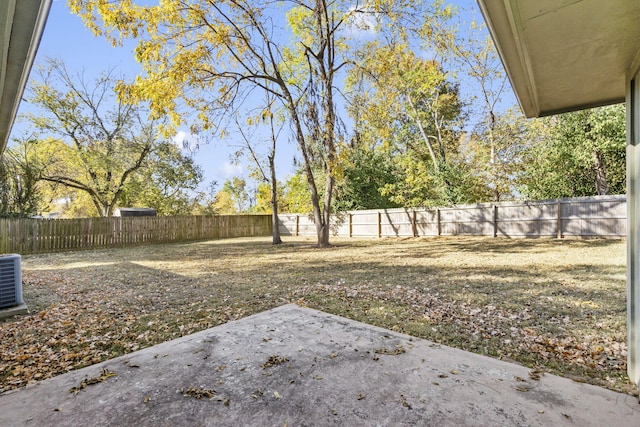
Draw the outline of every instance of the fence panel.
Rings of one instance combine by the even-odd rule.
[[[493,235],[493,210],[492,206],[477,205],[475,206],[462,206],[451,208],[440,208],[440,221],[441,235],[448,236],[466,235],[477,236],[489,236]]]
[[[312,217],[309,215],[305,215],[303,216],[299,216],[298,221],[299,221],[298,226],[298,235],[316,235],[316,227]]]
[[[552,237],[558,235],[558,205],[557,201],[541,201],[518,204],[502,204],[498,206],[497,236],[512,237]]]
[[[579,200],[574,203],[562,203],[563,236],[617,236],[626,234],[626,199],[618,198],[603,200],[596,198],[588,198]]]
[[[351,227],[351,237],[378,237],[378,219],[379,215],[378,211],[355,211],[351,213],[352,222]]]
[[[490,203],[438,208],[407,208],[342,212],[333,217],[332,224],[333,235],[348,237],[394,237],[417,236],[483,236],[506,237],[626,237],[626,197],[618,195],[536,201],[519,203],[515,202]],[[280,216],[279,228],[282,235],[315,235],[316,231],[312,218],[307,215],[286,214]]]
[[[299,215],[293,214],[278,214],[278,223],[280,234],[283,236],[298,236],[297,220],[299,217]]]
[[[439,227],[439,221],[440,209],[435,209],[419,208],[414,210],[415,214],[416,228],[417,236],[438,236],[442,233]]]
[[[381,237],[411,237],[415,236],[417,232],[414,223],[414,212],[410,209],[389,209],[381,211],[380,219],[380,233]]]
[[[180,242],[209,239],[220,237],[237,237],[270,236],[272,228],[271,215],[223,215],[211,217],[184,216],[180,217],[120,217],[102,218],[54,219],[0,218],[0,253],[14,253],[29,254],[60,251],[92,249],[158,243]]]

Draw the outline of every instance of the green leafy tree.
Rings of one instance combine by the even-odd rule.
[[[263,213],[272,214],[272,199],[273,195],[272,190],[272,184],[265,182],[260,182],[255,189],[255,205],[250,208],[249,213]],[[281,182],[277,182],[277,193],[279,210],[280,212],[285,205],[285,201],[284,197],[285,191],[285,185]]]
[[[390,152],[385,150],[381,147],[375,147],[371,149],[363,147],[353,147],[348,152],[349,161],[345,164],[342,178],[338,183],[336,196],[335,209],[339,211],[369,209],[379,209],[399,207],[399,204],[391,200],[389,195],[383,195],[384,188],[397,180],[398,172]]]
[[[215,195],[212,210],[217,214],[238,214],[237,206],[232,194],[228,188],[224,188]]]
[[[240,213],[246,212],[250,207],[250,199],[245,178],[233,177],[232,179],[228,179],[224,182],[221,190],[216,196],[215,204],[219,213],[223,214]]]
[[[127,184],[120,203],[121,206],[141,206],[154,208],[159,215],[188,215],[193,213],[200,197],[197,192],[197,187],[202,181],[202,168],[196,164],[193,158],[184,154],[175,144],[168,142],[156,143],[145,162],[145,167],[138,170]]]
[[[17,216],[31,216],[43,211],[47,206],[43,192],[39,184],[42,171],[47,157],[41,158],[35,148],[36,144],[31,138],[24,138],[5,150],[0,158],[0,217]]]
[[[256,201],[255,206],[252,206],[251,213],[272,213],[272,209],[271,200],[272,197],[271,192],[271,185],[266,182],[261,182],[257,185],[256,192]]]
[[[485,25],[473,21],[466,25],[454,26],[441,23],[435,30],[432,25],[426,26],[422,36],[434,42],[444,60],[450,62],[459,79],[464,79],[471,91],[468,97],[470,109],[470,119],[477,120],[475,127],[483,130],[475,135],[482,137],[478,142],[487,146],[483,151],[488,151],[487,163],[483,168],[484,181],[493,191],[492,201],[499,201],[510,194],[504,182],[504,154],[506,142],[502,139],[504,128],[499,117],[499,105],[505,93],[509,88],[507,76]]]
[[[304,174],[300,172],[298,172],[287,179],[284,186],[284,192],[282,208],[283,212],[294,213],[300,213],[307,214],[312,212],[311,197]]]
[[[113,91],[117,78],[109,71],[91,84],[85,81],[82,75],[71,75],[62,62],[48,59],[46,67],[39,70],[39,79],[30,85],[31,94],[29,101],[40,109],[39,113],[30,114],[29,119],[40,133],[39,148],[51,153],[51,158],[41,175],[41,179],[55,184],[59,184],[86,194],[100,216],[110,216],[121,198],[128,182],[134,173],[144,167],[146,159],[152,150],[156,137],[153,124],[144,120],[141,110],[137,107],[117,100]]]
[[[527,150],[524,162],[525,168],[520,177],[521,191],[527,197],[536,199],[585,196],[604,194],[624,194],[626,190],[626,150],[625,109],[624,105],[616,105],[554,116],[544,120],[545,130],[544,138]]]
[[[94,205],[89,195],[85,192],[75,190],[75,189],[63,186],[55,187],[56,192],[62,195],[62,198],[65,202],[59,211],[62,218],[77,218],[96,217],[100,216],[96,210]]]
[[[525,154],[533,144],[540,140],[544,132],[540,120],[526,119],[519,110],[512,109],[500,114],[495,113],[491,122],[491,128],[487,127],[487,122],[482,122],[469,134],[461,151],[465,163],[475,176],[480,179],[480,186],[484,187],[482,192],[477,196],[483,201],[494,201],[514,199],[519,197],[517,178],[525,167]]]
[[[197,197],[198,203],[194,208],[193,213],[197,215],[212,216],[218,214],[215,202],[216,202],[217,189],[218,183],[214,180],[207,185],[207,190],[199,192]]]
[[[422,59],[406,45],[385,46],[381,47],[374,45],[366,54],[364,66],[353,71],[350,79],[356,87],[362,89],[363,85],[367,88],[365,96],[361,93],[351,110],[357,109],[354,115],[366,124],[360,125],[373,128],[374,132],[389,142],[393,139],[424,151],[434,170],[438,170],[447,160],[447,155],[456,136],[455,128],[460,125],[461,105],[458,96],[457,86],[451,83],[438,61]]]
[[[462,107],[458,94],[458,86],[450,81],[439,61],[420,58],[407,44],[399,44],[389,47],[373,45],[364,67],[351,74],[349,83],[359,91],[350,111],[356,121],[357,139],[370,147],[380,147],[392,154],[394,177],[383,184],[380,194],[393,203],[406,206],[419,206],[458,203],[463,200],[474,199],[469,192],[474,186],[466,184],[472,176],[460,166],[460,137],[463,120]]]

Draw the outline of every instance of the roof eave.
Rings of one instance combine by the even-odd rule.
[[[0,22],[0,150],[0,154],[4,151],[20,104],[45,26],[52,0],[5,0],[3,7],[6,12],[5,19]]]
[[[603,2],[596,0],[477,0],[492,38],[523,112],[529,117],[538,117],[617,103],[624,101],[626,83],[640,52],[640,3],[626,0],[610,0]]]
[[[477,0],[482,14],[502,63],[513,88],[519,104],[524,114],[528,117],[538,117],[541,113],[532,84],[533,80],[528,70],[526,55],[519,40],[519,35],[510,8],[507,8],[503,1],[493,1]],[[497,37],[498,34],[502,35],[498,41]]]

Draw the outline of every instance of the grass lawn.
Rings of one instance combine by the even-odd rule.
[[[442,238],[363,240],[333,239],[333,248],[317,249],[312,238],[287,238],[284,245],[273,247],[269,238],[236,239],[95,251],[23,256],[24,297],[32,313],[0,322],[0,392],[5,391],[290,302],[420,337],[451,346],[542,369],[552,373],[635,395],[638,391],[626,378],[626,321],[625,242],[620,240],[518,240],[479,238]]]

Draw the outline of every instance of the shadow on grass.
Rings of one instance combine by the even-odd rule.
[[[58,332],[67,354],[83,354],[91,360],[111,357],[291,302],[483,354],[512,359],[530,365],[540,365],[560,374],[583,375],[583,380],[626,392],[631,389],[624,372],[625,311],[624,250],[619,241],[597,240],[559,240],[458,239],[429,239],[337,240],[331,249],[318,249],[312,240],[300,239],[273,247],[267,239],[238,239],[70,253],[26,256],[23,261],[25,298],[33,310],[31,315],[5,321],[0,335],[3,348],[10,341],[5,334],[13,334],[13,348],[46,348],[51,336],[19,333],[37,328]],[[51,372],[63,372],[68,366],[49,362]],[[18,355],[4,370],[17,367]],[[557,348],[560,341],[564,347],[554,353],[543,347]],[[592,348],[603,348],[594,355],[590,354]],[[603,259],[603,253],[611,254],[612,259]]]

